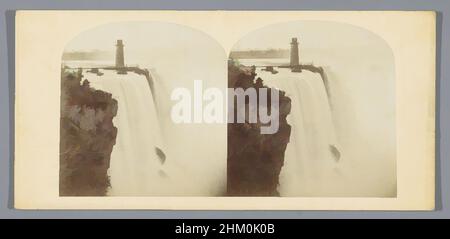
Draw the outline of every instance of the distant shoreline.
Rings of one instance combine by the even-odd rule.
[[[229,57],[235,59],[257,59],[278,58],[289,58],[291,52],[287,49],[269,49],[267,50],[249,50],[235,51],[231,51]]]

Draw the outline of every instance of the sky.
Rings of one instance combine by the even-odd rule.
[[[352,25],[332,22],[318,21],[295,21],[293,22],[274,24],[251,32],[234,45],[233,50],[258,49],[276,48],[289,49],[290,38],[297,37],[301,48],[344,48],[365,47],[380,44],[380,38],[369,31]]]

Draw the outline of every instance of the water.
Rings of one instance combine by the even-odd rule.
[[[287,96],[291,99],[291,112],[287,118],[288,123],[292,126],[291,131],[290,141],[285,152],[285,162],[280,173],[280,178],[279,192],[281,196],[292,196],[322,194],[329,193],[330,184],[339,177],[339,163],[340,157],[333,154],[331,147],[341,148],[336,138],[332,115],[327,95],[324,84],[319,74],[306,71],[299,73],[292,73],[289,69],[281,68],[277,68],[278,73],[275,74],[256,68],[257,77],[261,77],[266,85],[285,91]]]
[[[66,65],[70,67],[79,67],[84,68],[95,67],[99,67],[112,66],[116,63],[114,61],[102,60],[63,60],[61,64]]]

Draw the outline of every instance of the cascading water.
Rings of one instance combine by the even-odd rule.
[[[336,138],[330,106],[325,86],[320,74],[304,70],[302,73],[293,73],[289,69],[279,68],[279,73],[275,74],[257,68],[257,77],[261,77],[268,86],[277,88],[286,92],[287,96],[291,98],[291,112],[288,116],[288,122],[292,127],[290,141],[286,149],[284,165],[280,173],[280,180],[279,191],[281,196],[291,196],[318,195],[330,192],[330,185],[339,175],[339,165],[340,153],[339,148]]]
[[[108,195],[114,196],[151,195],[163,195],[169,192],[170,186],[167,182],[167,175],[170,174],[164,167],[165,159],[165,148],[160,129],[160,123],[157,116],[155,104],[147,81],[144,76],[131,72],[125,75],[118,74],[112,70],[103,70],[104,75],[99,75],[85,71],[83,72],[84,78],[88,80],[93,88],[111,93],[118,102],[118,110],[117,115],[114,119],[114,125],[119,129],[115,145],[111,155],[109,173],[111,185]]]
[[[207,126],[191,124],[179,125],[173,123],[170,118],[171,101],[165,85],[161,77],[154,69],[150,69],[153,85],[155,92],[151,91],[146,77],[129,71],[126,75],[118,74],[113,70],[100,70],[101,74],[93,73],[83,70],[84,79],[88,80],[92,88],[110,93],[118,102],[118,112],[113,122],[118,131],[116,142],[112,151],[108,173],[111,185],[108,196],[214,196],[223,194],[224,184],[226,149],[221,144],[207,148],[202,147],[210,141],[210,135],[221,135],[224,130],[224,125],[211,125]]]

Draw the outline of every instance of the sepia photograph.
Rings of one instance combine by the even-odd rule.
[[[226,71],[223,61],[226,56],[222,46],[202,32],[176,24],[152,22],[123,22],[100,26],[82,33],[68,43],[62,56],[61,97],[60,196],[219,196],[225,194],[226,176],[226,124],[186,123],[178,123],[172,119],[171,113],[178,101],[171,98],[178,89],[185,89],[193,93],[195,81],[203,81],[205,86],[225,89]]]
[[[270,25],[247,34],[235,44],[228,58],[228,71],[224,72],[222,64],[225,53],[217,42],[201,32],[175,24],[146,22],[112,23],[81,33],[68,43],[62,56],[61,77],[60,196],[67,196],[327,196],[396,197],[395,120],[395,65],[392,52],[387,44],[378,36],[368,31],[348,24],[314,21],[298,21]],[[180,108],[179,114],[190,114],[177,123],[171,116],[172,109],[183,102],[173,101],[174,92],[182,87],[191,88],[197,83],[222,89],[227,76],[229,89],[244,89],[242,96],[247,105],[253,102],[251,89],[258,95],[255,110],[268,101],[259,97],[263,89],[274,89],[278,91],[278,116],[272,118],[279,122],[277,128],[266,134],[260,132],[261,119],[251,122],[250,117],[244,117],[244,122],[228,122],[228,127],[213,113],[212,123],[189,121],[198,111],[202,111],[201,118],[208,114],[206,107],[225,103],[223,95],[214,94],[204,103]],[[225,113],[223,105],[219,110]]]

